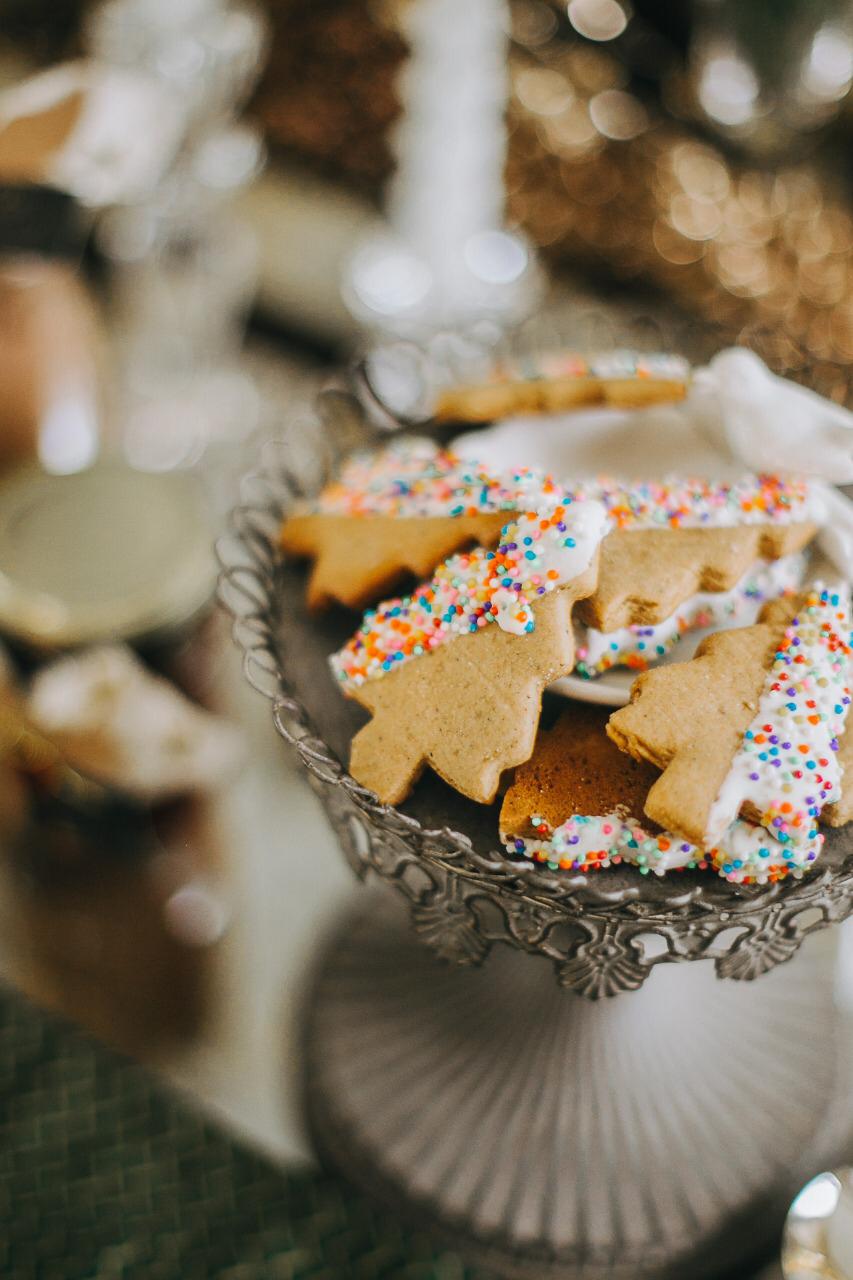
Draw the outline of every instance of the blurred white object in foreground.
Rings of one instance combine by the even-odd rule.
[[[853,1280],[853,1169],[844,1167],[819,1174],[803,1187],[791,1205],[786,1225],[782,1251],[782,1269],[785,1280]]]
[[[394,332],[438,328],[479,319],[513,320],[528,312],[540,284],[533,252],[523,239],[505,228],[505,191],[508,4],[503,0],[420,0],[401,9],[401,19],[411,52],[399,79],[404,114],[393,139],[397,166],[388,197],[388,228],[365,240],[352,256],[344,286],[345,299],[356,317],[372,327]]]
[[[84,204],[98,208],[132,201],[150,193],[171,166],[186,128],[185,111],[179,98],[155,78],[134,71],[112,68],[92,61],[78,60],[42,72],[0,94],[0,156],[6,177],[51,184],[69,192]]]
[[[238,768],[245,752],[242,734],[228,722],[196,706],[164,678],[152,675],[130,649],[116,646],[93,649],[58,660],[35,675],[26,707],[35,725],[54,743],[73,767],[85,775],[143,801],[152,802],[191,791],[215,789]]]
[[[84,21],[84,42],[91,56],[111,66],[146,71],[179,95],[186,113],[189,136],[202,135],[221,124],[242,108],[254,85],[266,50],[268,22],[261,7],[248,0],[105,0],[90,9]]]

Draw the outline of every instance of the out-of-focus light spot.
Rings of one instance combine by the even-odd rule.
[[[600,133],[606,137],[619,141],[625,141],[635,138],[648,127],[648,115],[642,103],[632,94],[616,89],[607,89],[595,95],[589,102],[589,113],[593,124]]]
[[[98,452],[98,428],[94,400],[83,388],[55,395],[41,423],[38,442],[38,452],[41,463],[47,471],[56,474],[70,474],[87,468],[94,462]]]
[[[816,33],[802,72],[801,83],[806,92],[822,101],[835,101],[848,91],[853,80],[853,47],[850,36],[838,27],[824,26]]]
[[[837,1177],[830,1171],[818,1175],[801,1190],[791,1206],[791,1212],[799,1218],[824,1218],[833,1212],[838,1202],[841,1189],[841,1185]]]
[[[488,284],[509,284],[521,277],[528,266],[529,256],[522,242],[515,237],[499,231],[486,231],[471,237],[465,244],[463,254],[466,265],[473,275]]]
[[[695,200],[685,193],[676,193],[670,203],[669,218],[672,225],[678,232],[692,240],[707,240],[717,236],[722,224],[722,215],[718,205]]]
[[[566,78],[554,70],[537,68],[524,68],[515,76],[514,89],[521,104],[534,113],[547,116],[557,114],[571,105],[575,98],[574,90]]]
[[[577,101],[571,108],[557,116],[548,118],[543,123],[543,129],[549,141],[563,152],[564,156],[581,154],[597,143],[601,143],[601,137],[591,120],[587,105]]]
[[[705,252],[704,242],[687,239],[661,219],[657,219],[653,228],[653,242],[658,252],[665,261],[680,266],[698,262]]]
[[[756,297],[768,291],[770,285],[766,255],[762,250],[739,244],[721,245],[717,251],[716,258],[718,274],[723,285],[732,292],[742,296]]]
[[[739,126],[745,124],[753,117],[759,93],[759,85],[753,69],[735,53],[721,53],[709,57],[702,67],[698,87],[699,100],[706,113],[713,119],[726,126]]]
[[[541,0],[521,0],[521,2],[513,5],[511,12],[512,36],[519,43],[529,48],[535,48],[545,43],[555,34],[558,24],[557,13]]]
[[[670,155],[673,170],[684,191],[696,199],[717,201],[724,199],[728,195],[730,184],[727,169],[721,160],[711,151],[697,144],[691,142],[677,144]]]
[[[602,42],[612,40],[623,33],[629,21],[629,15],[618,0],[570,0],[567,12],[570,21],[579,34],[589,39]]]
[[[354,256],[351,271],[351,284],[361,303],[377,313],[388,315],[416,307],[425,300],[432,286],[432,276],[427,266],[405,248],[384,243],[380,245],[367,245]]]
[[[169,932],[180,942],[189,947],[208,947],[218,942],[225,932],[229,921],[229,914],[224,901],[205,884],[198,880],[185,884],[170,896],[164,905],[164,916]]]
[[[164,472],[193,465],[202,457],[207,436],[208,418],[200,404],[194,402],[186,387],[176,387],[159,396],[144,399],[126,411],[123,425],[124,433],[123,443],[125,455],[129,463],[137,469],[155,472]]]

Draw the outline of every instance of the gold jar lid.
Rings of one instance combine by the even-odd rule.
[[[0,631],[40,648],[55,649],[106,641],[160,638],[183,627],[210,601],[217,581],[211,529],[199,484],[192,476],[180,473],[164,475],[136,471],[121,463],[106,463],[72,475],[50,475],[27,467],[0,480]]]

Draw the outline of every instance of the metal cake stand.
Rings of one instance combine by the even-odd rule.
[[[773,1246],[794,1188],[839,1156],[853,1130],[848,1058],[833,1002],[834,948],[825,928],[853,913],[853,833],[831,831],[821,861],[809,877],[764,887],[736,887],[706,873],[684,872],[660,880],[624,866],[586,875],[545,870],[507,858],[497,842],[497,806],[475,806],[429,775],[401,809],[383,805],[349,775],[342,762],[365,712],[339,695],[326,660],[354,629],[348,614],[309,619],[304,607],[304,574],[282,563],[275,543],[281,518],[295,500],[321,484],[328,441],[349,446],[366,428],[353,399],[336,392],[321,399],[319,421],[297,424],[283,443],[268,447],[220,546],[222,600],[231,612],[247,678],[271,703],[273,725],[300,759],[357,876],[375,883],[325,947],[306,1012],[306,1098],[312,1130],[321,1156],[414,1220],[440,1233],[489,1274],[533,1280],[720,1276]]]

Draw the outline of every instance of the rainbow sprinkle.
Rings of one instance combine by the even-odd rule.
[[[578,625],[576,629],[576,674],[586,679],[593,679],[615,667],[625,666],[634,671],[643,671],[673,650],[686,633],[700,629],[750,625],[754,622],[763,601],[791,594],[802,580],[806,561],[801,552],[772,562],[760,561],[730,591],[698,593],[684,602],[673,615],[656,625],[635,624],[609,633]]]
[[[685,358],[669,353],[640,353],[625,349],[587,356],[576,352],[556,351],[529,354],[496,364],[482,382],[476,385],[491,385],[519,381],[537,381],[545,379],[567,378],[607,380],[651,379],[686,384],[690,375],[690,365]]]
[[[732,762],[731,768],[709,813],[705,842],[715,843],[747,803],[759,816],[759,822],[799,861],[817,837],[817,820],[824,806],[837,800],[842,769],[836,755],[851,701],[848,683],[851,643],[850,589],[829,590],[818,585],[807,597],[785,632],[767,676],[757,711]]]
[[[801,478],[786,478],[769,475],[746,475],[733,482],[720,483],[703,479],[671,478],[662,482],[645,481],[629,485],[607,478],[579,484],[574,493],[602,501],[615,527],[622,529],[729,527],[746,524],[787,523],[807,520],[812,504],[808,482]]]
[[[403,662],[428,653],[460,635],[472,633],[494,621],[504,630],[520,636],[535,630],[534,601],[575,578],[588,567],[609,525],[602,505],[565,494],[550,507],[524,513],[504,527],[499,547],[494,552],[481,548],[451,557],[437,569],[433,578],[408,597],[391,600],[365,613],[362,627],[341,651],[331,658],[332,668],[345,691],[393,671]]]
[[[402,438],[379,452],[356,454],[345,464],[337,481],[326,488],[317,499],[316,510],[321,514],[449,517],[493,512],[533,510],[560,494],[602,502],[616,528],[628,529],[719,527],[765,523],[792,523],[815,518],[817,503],[805,478],[747,474],[734,482],[715,482],[703,479],[671,478],[662,482],[645,481],[628,484],[606,477],[565,486],[543,472],[523,467],[494,473],[427,440]]]
[[[825,837],[817,833],[800,860],[793,858],[789,850],[761,827],[743,820],[736,820],[724,834],[717,847],[706,851],[670,832],[651,833],[634,819],[615,813],[603,816],[573,815],[555,829],[536,814],[529,819],[536,833],[531,838],[502,834],[502,842],[511,856],[546,865],[548,869],[588,873],[624,863],[634,865],[643,876],[652,873],[661,877],[671,871],[714,869],[730,883],[753,884],[773,883],[790,875],[801,877],[805,867],[818,857]]]

